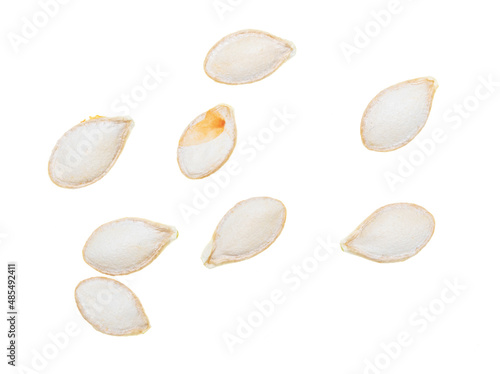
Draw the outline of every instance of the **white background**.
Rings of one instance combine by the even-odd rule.
[[[339,45],[343,42],[353,45],[357,28],[364,30],[374,20],[371,12],[387,10],[389,1],[232,1],[231,9],[219,17],[212,0],[200,1],[75,1],[65,4],[17,51],[11,42],[12,34],[21,35],[25,17],[30,21],[41,9],[39,1],[2,1],[0,8],[1,41],[0,78],[1,111],[0,156],[1,183],[0,230],[3,235],[0,254],[4,283],[7,261],[19,262],[19,365],[39,373],[196,373],[361,373],[384,352],[383,348],[406,330],[413,340],[381,372],[410,374],[491,372],[496,369],[499,344],[498,262],[499,159],[498,86],[487,99],[473,99],[481,78],[500,81],[500,63],[498,7],[495,1],[401,1],[398,13],[348,62]],[[181,234],[149,267],[129,276],[117,277],[138,295],[153,326],[145,335],[121,338],[98,333],[77,312],[72,292],[81,279],[101,275],[84,263],[80,252],[88,236],[101,224],[126,216],[136,216],[176,226]],[[236,151],[232,157],[242,170],[190,221],[181,216],[179,206],[192,204],[196,189],[201,190],[215,179],[192,181],[181,175],[175,158],[179,135],[192,119],[221,102],[234,106],[240,146],[263,130],[283,107],[296,117],[251,161]],[[47,162],[54,144],[65,131],[91,115],[117,116],[116,100],[139,87],[151,68],[170,73],[129,113],[137,123],[117,164],[99,183],[69,191],[55,186],[47,176]],[[282,280],[290,269],[312,256],[318,239],[338,241],[381,205],[404,201],[420,204],[436,216],[436,231],[430,243],[415,257],[403,263],[381,264],[343,253],[339,247],[294,291]],[[430,75],[440,84],[427,125],[412,143],[395,152],[377,153],[364,149],[359,134],[360,118],[367,104],[379,91],[400,81]],[[198,258],[221,217],[239,200],[264,195],[282,199],[289,212],[283,235],[265,252],[248,261],[207,270]],[[298,54],[262,82],[240,86],[216,84],[202,71],[206,52],[223,36],[244,28],[261,29],[295,42]],[[239,318],[246,320],[256,309],[253,302],[268,299],[274,288],[284,292],[286,300],[231,353],[223,339],[224,333],[236,334]],[[384,177],[420,151],[417,144],[431,138],[434,130],[442,129],[446,139],[392,190]],[[466,288],[422,331],[409,320],[434,302],[447,290],[446,282],[457,282]],[[79,332],[37,369],[33,359],[51,351],[51,336],[62,333],[68,324]],[[453,122],[445,116],[465,101],[475,108]],[[6,366],[6,332],[2,333],[2,372],[18,372]],[[6,285],[2,282],[0,302],[6,308]]]

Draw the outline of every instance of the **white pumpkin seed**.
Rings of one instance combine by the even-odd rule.
[[[424,127],[431,110],[433,98],[438,86],[436,79],[429,77],[424,77],[402,82],[383,90],[370,102],[363,115],[361,122],[361,136],[364,146],[370,150],[382,152],[395,150],[409,143]]]
[[[375,211],[357,227],[355,231],[341,242],[341,248],[345,251],[381,263],[404,261],[417,254],[429,241],[433,234],[435,226],[434,216],[420,206],[408,203],[396,203],[387,205]]]
[[[270,75],[275,71],[286,61],[295,55],[295,48],[294,44],[263,31],[255,30],[242,30],[226,36],[217,43],[207,54],[204,64],[204,68],[207,75],[214,80],[220,83],[231,84],[244,84],[258,81]]]
[[[189,124],[181,136],[177,152],[177,158],[179,166],[182,172],[186,177],[194,179],[200,179],[208,176],[220,169],[229,158],[235,148],[237,133],[233,110],[229,105],[221,104],[200,115]]]
[[[267,197],[256,197],[242,201],[234,206],[231,210],[227,212],[218,225],[211,240],[203,252],[201,257],[203,262],[206,267],[210,268],[221,265],[245,260],[254,256],[260,253],[269,247],[277,238],[280,234],[284,226],[286,218],[286,209],[284,205],[281,201]]]
[[[88,322],[98,331],[109,335],[122,336],[137,335],[146,332],[150,327],[149,321],[137,296],[127,287],[121,283],[112,279],[101,277],[93,277],[85,280],[79,283],[75,290],[75,298],[77,306],[84,319]]]
[[[133,119],[126,117],[115,117],[111,118],[96,116],[77,125],[65,133],[58,141],[52,152],[49,162],[49,176],[56,185],[66,188],[80,188],[96,182],[108,173],[117,160],[134,125]]]
[[[88,239],[83,250],[83,255],[85,262],[98,271],[110,275],[124,275],[140,270],[157,258],[164,248],[178,237],[178,233],[175,227],[165,225],[139,218],[123,218],[105,224],[96,229]]]

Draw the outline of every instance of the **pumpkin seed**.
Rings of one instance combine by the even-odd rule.
[[[341,248],[345,251],[378,262],[394,262],[403,261],[417,254],[429,241],[433,234],[435,226],[434,216],[422,207],[414,204],[406,203],[397,203],[387,205],[375,211],[357,227],[355,231],[341,242]]]
[[[395,150],[404,146],[417,136],[424,126],[430,113],[434,95],[438,87],[436,80],[430,77],[424,77],[402,82],[383,90],[370,102],[363,115],[361,122],[361,136],[364,146],[370,150],[382,152]]]
[[[296,50],[294,44],[290,42],[265,32],[257,30],[243,30],[228,35],[219,41],[207,54],[204,64],[204,68],[207,75],[214,80],[220,83],[231,84],[230,85],[252,83],[261,80],[275,72],[282,64],[295,55]]]
[[[255,197],[243,201],[235,205],[232,209],[227,212],[218,225],[211,240],[203,252],[201,258],[206,267],[210,268],[221,265],[246,260],[260,253],[269,247],[277,238],[283,229],[286,219],[286,209],[284,205],[281,201],[267,197]]]

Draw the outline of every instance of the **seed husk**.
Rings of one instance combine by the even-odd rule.
[[[114,165],[122,151],[134,124],[133,120],[129,117],[106,117],[96,116],[84,121],[70,129],[59,139],[52,152],[49,162],[49,175],[52,181],[61,188],[81,188],[94,183],[104,177]]]
[[[434,95],[438,87],[437,81],[431,77],[425,77],[402,82],[385,89],[378,94],[368,105],[361,120],[361,136],[363,144],[370,150],[381,152],[392,151],[404,146],[416,137],[425,125],[431,110]]]
[[[207,75],[217,82],[233,85],[251,83],[261,80],[275,72],[282,64],[295,55],[296,50],[294,44],[288,41],[275,36],[263,31],[249,29],[236,32],[226,36],[214,45],[207,55],[204,64],[204,68]]]
[[[230,157],[236,145],[237,132],[233,109],[229,106],[225,104],[221,104],[200,115],[191,122],[184,131],[180,139],[177,152],[177,159],[181,172],[187,177],[193,179],[199,179],[204,178],[212,174],[221,168]]]
[[[79,283],[75,290],[75,298],[77,306],[84,319],[89,323],[98,331],[105,334],[117,336],[125,336],[136,335],[144,333],[150,328],[149,320],[137,296],[127,287],[121,283],[112,279],[101,277],[93,277],[85,280]]]
[[[140,218],[122,218],[102,225],[93,232],[84,246],[83,255],[85,262],[98,271],[104,274],[116,276],[129,274],[140,270],[148,265],[156,259],[164,249],[168,245],[178,237],[178,233],[175,227],[165,225]]]
[[[255,197],[240,202],[227,212],[218,225],[209,243],[204,250],[201,257],[204,265],[208,268],[230,263],[246,260],[260,253],[269,247],[277,238],[283,229],[286,219],[286,208],[281,201],[268,197]]]
[[[434,233],[435,221],[431,213],[419,205],[407,203],[395,203],[379,208],[366,219],[347,237],[341,243],[342,250],[374,261],[384,263],[404,261],[416,255],[429,241]]]

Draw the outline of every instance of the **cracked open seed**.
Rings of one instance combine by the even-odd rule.
[[[193,179],[200,179],[209,176],[221,168],[230,157],[235,147],[236,143],[237,133],[233,110],[229,105],[221,104],[200,115],[191,122],[184,131],[180,139],[177,152],[177,159],[181,172],[187,177]]]

